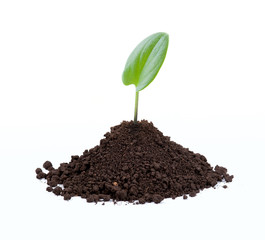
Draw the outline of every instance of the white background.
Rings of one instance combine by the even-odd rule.
[[[24,1],[0,0],[0,201],[0,239],[108,239],[265,239],[264,226],[265,129],[264,125],[265,119],[265,6],[264,1],[225,0],[193,1],[142,0],[126,1],[105,0],[99,1],[36,1]],[[165,134],[178,143],[206,156],[210,164],[224,166],[236,177],[226,190],[222,188],[205,190],[195,198],[168,200],[159,205],[149,204],[141,206],[108,204],[104,206],[91,204],[76,198],[68,202],[45,191],[46,185],[35,178],[34,170],[49,159],[57,168],[59,163],[69,161],[71,155],[80,154],[85,150],[95,146],[111,126],[119,124],[123,120],[132,120],[134,107],[134,86],[127,87],[122,84],[121,75],[128,56],[135,46],[147,36],[158,31],[165,31],[171,36],[167,57],[157,77],[151,85],[140,93],[139,104],[139,118],[150,120]]]

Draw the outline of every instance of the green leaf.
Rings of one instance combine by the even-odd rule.
[[[168,34],[161,32],[151,35],[142,41],[133,51],[130,55],[126,63],[125,68],[123,72],[122,79],[124,84],[127,85],[134,84],[136,87],[136,92],[143,90],[146,87],[153,81],[160,69],[165,59],[168,47],[169,38]]]

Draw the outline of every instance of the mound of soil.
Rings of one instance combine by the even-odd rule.
[[[139,203],[152,202],[159,203],[165,198],[175,198],[181,196],[186,199],[187,195],[194,196],[201,190],[205,188],[213,187],[220,181],[232,182],[233,176],[227,175],[227,169],[217,166],[213,169],[204,156],[193,152],[170,140],[170,138],[163,135],[153,124],[144,120],[137,123],[124,121],[121,124],[111,128],[111,131],[105,134],[99,145],[89,150],[85,150],[81,156],[72,156],[70,163],[61,163],[58,169],[54,169],[51,162],[47,161],[42,165],[49,173],[44,173],[40,167],[36,169],[37,179],[46,178],[48,186],[47,191],[63,196],[65,200],[69,200],[74,196],[80,196],[89,202],[108,201],[111,199],[115,201],[126,201]]]

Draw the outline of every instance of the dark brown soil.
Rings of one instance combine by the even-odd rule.
[[[170,140],[170,138],[163,135],[153,124],[144,120],[136,124],[124,121],[121,124],[111,128],[111,132],[107,132],[104,136],[99,145],[89,150],[85,150],[81,156],[72,156],[70,163],[61,163],[59,169],[54,169],[51,162],[47,161],[42,165],[49,172],[46,174],[39,168],[36,169],[37,179],[46,178],[48,186],[47,191],[52,192],[56,195],[62,195],[66,201],[75,196],[80,196],[89,202],[108,201],[111,199],[115,201],[126,201],[139,203],[152,202],[159,203],[166,198],[175,198],[181,196],[185,199],[189,196],[194,197],[201,190],[205,188],[213,187],[219,182],[223,180],[230,183],[234,177],[227,174],[227,169],[217,166],[213,169],[204,156],[193,152]]]

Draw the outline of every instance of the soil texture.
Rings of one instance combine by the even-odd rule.
[[[43,166],[47,173],[43,172],[41,168],[36,169],[37,179],[46,179],[48,184],[47,191],[52,192],[56,195],[63,196],[65,200],[69,200],[75,196],[79,196],[83,198],[88,202],[109,201],[126,201],[143,204],[147,202],[159,203],[166,198],[175,198],[181,196],[185,199],[189,196],[194,198],[199,191],[210,187],[214,187],[220,181],[231,182],[234,176],[227,174],[227,169],[218,165],[214,168],[209,164],[204,156],[193,152],[170,140],[170,138],[165,136],[151,123],[145,120],[136,123],[124,121],[121,124],[111,128],[111,131],[106,133],[104,138],[100,140],[100,144],[89,150],[85,150],[81,156],[76,155],[71,157],[70,163],[61,163],[57,169],[53,168],[52,162],[46,161]]]

